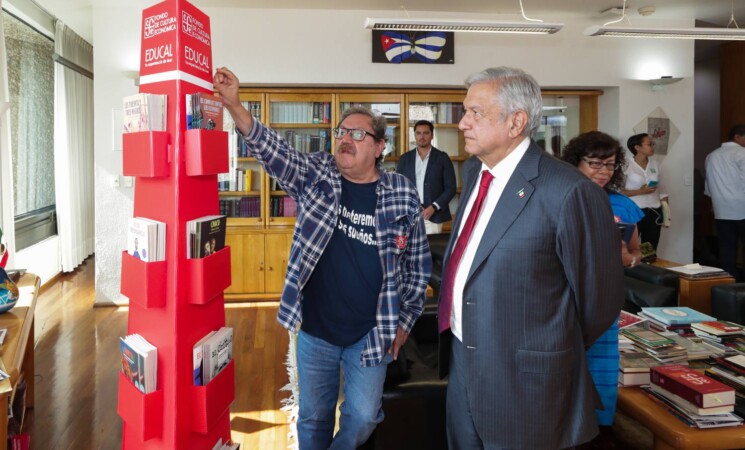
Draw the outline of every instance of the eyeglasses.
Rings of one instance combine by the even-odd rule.
[[[589,167],[593,169],[598,170],[605,168],[605,169],[610,171],[614,171],[621,168],[621,164],[613,162],[603,163],[602,161],[592,160],[585,158],[581,158]]]
[[[366,136],[369,135],[375,139],[374,133],[368,132],[364,130],[358,129],[349,129],[339,127],[341,128],[333,128],[334,138],[340,139],[349,134],[354,141],[363,141]]]

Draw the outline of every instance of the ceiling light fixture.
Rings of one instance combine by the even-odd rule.
[[[459,20],[437,19],[413,19],[409,18],[399,19],[385,19],[367,18],[365,24],[366,29],[390,31],[429,31],[462,32],[502,33],[525,34],[554,34],[563,28],[563,23],[547,23],[540,20],[529,18],[525,15],[521,0],[520,6],[523,17],[526,21],[522,22],[496,21]]]
[[[622,12],[623,16],[618,20],[606,23],[602,26],[592,26],[583,31],[586,36],[599,36],[622,37],[647,38],[685,39],[706,40],[745,40],[745,29],[740,29],[734,17],[734,4],[732,0],[732,12],[728,27],[734,23],[735,28],[717,28],[705,27],[683,28],[649,28],[608,26],[621,21],[625,16],[625,6],[626,0],[624,0],[624,4]],[[640,8],[640,14],[644,15],[641,10],[644,8]]]

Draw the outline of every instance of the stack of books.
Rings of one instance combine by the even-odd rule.
[[[143,393],[150,393],[156,391],[157,379],[157,348],[150,343],[138,334],[132,334],[120,339],[120,349],[122,365],[121,369],[125,376]]]
[[[221,327],[219,330],[210,332],[200,339],[193,347],[193,359],[194,385],[199,386],[205,385],[224,369],[232,359],[232,353],[233,331],[232,327]]]
[[[698,322],[712,321],[716,320],[714,317],[707,315],[688,307],[643,307],[640,315],[648,319],[650,329],[658,331],[672,331],[684,336],[693,336],[692,324]]]
[[[708,367],[705,373],[712,378],[735,389],[736,401],[736,411],[742,416],[745,412],[745,358],[742,354],[729,357],[719,357],[713,359],[714,364]]]
[[[651,379],[650,372],[652,367],[655,367],[666,364],[644,353],[635,351],[624,351],[620,353],[619,370],[619,385],[624,386],[631,386],[648,385]]]
[[[189,94],[186,95],[186,121],[187,129],[196,129],[223,130],[223,104],[222,100],[214,95],[200,92],[201,93]]]
[[[724,321],[710,321],[697,323],[692,325],[694,333],[700,338],[711,344],[716,344],[732,350],[738,353],[745,353],[745,328],[741,325],[732,322]]]
[[[743,420],[738,416],[733,414],[735,401],[735,393],[734,389],[688,367],[680,365],[668,365],[651,368],[651,385],[646,389],[676,416],[691,426],[702,428],[710,428],[740,425]]]
[[[635,350],[646,354],[661,362],[669,364],[687,361],[687,352],[685,348],[679,345],[673,340],[656,332],[638,327],[630,327],[619,331],[621,334],[633,341],[633,346]]]

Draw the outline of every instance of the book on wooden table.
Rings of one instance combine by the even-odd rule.
[[[720,268],[700,265],[700,264],[695,263],[681,266],[669,267],[667,269],[677,273],[681,276],[688,278],[712,278],[728,276],[729,273]]]
[[[652,391],[666,398],[681,408],[686,412],[696,415],[705,416],[729,413],[734,411],[734,403],[726,405],[714,406],[706,408],[702,408],[656,384],[651,383],[650,388]]]
[[[651,368],[651,383],[661,387],[677,395],[700,408],[708,408],[735,404],[735,392],[733,388],[682,365],[666,365]]]
[[[692,324],[698,322],[717,321],[714,317],[707,315],[688,307],[671,307],[642,307],[641,316],[650,318],[667,325],[677,325]]]
[[[740,335],[744,334],[744,328],[740,325],[732,322],[715,320],[715,321],[700,322],[692,324],[692,328],[717,336]]]
[[[619,385],[627,387],[632,386],[637,386],[646,385],[650,384],[650,372],[626,372],[619,370],[619,374],[618,381]]]
[[[647,319],[634,314],[624,310],[621,310],[619,317],[618,323],[619,329],[630,327],[645,322]]]
[[[619,332],[635,342],[651,348],[674,345],[674,341],[658,333],[638,327],[632,327],[622,329]]]

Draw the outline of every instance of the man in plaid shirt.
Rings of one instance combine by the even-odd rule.
[[[353,449],[364,443],[382,418],[382,394],[387,365],[397,357],[423,307],[425,291],[432,265],[416,188],[405,176],[385,172],[379,164],[385,144],[386,119],[360,106],[345,110],[334,133],[336,142],[333,156],[325,152],[299,153],[273,131],[253,118],[238,100],[238,78],[226,68],[216,70],[214,84],[251,153],[297,204],[298,213],[278,318],[282,325],[297,333],[297,357],[299,381],[299,401],[298,438],[300,449]],[[341,406],[340,430],[333,436],[341,367],[344,375],[344,401]]]

